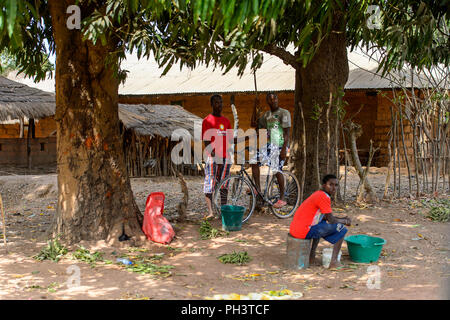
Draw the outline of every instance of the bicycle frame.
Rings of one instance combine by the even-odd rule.
[[[279,198],[281,190],[272,190],[273,183],[277,183],[274,176],[281,172],[286,185],[287,180],[284,173],[277,170],[269,166],[265,184],[261,190],[257,190],[257,185],[246,170],[245,164],[241,164],[240,170],[225,180],[233,178],[238,180],[232,184],[231,195],[228,192],[229,187],[226,187],[227,191],[226,194],[232,197],[230,199],[232,205],[238,205],[237,202],[240,197],[251,191],[252,202],[250,204],[249,212],[243,222],[247,221],[252,214],[255,207],[255,201],[256,203],[256,207],[267,206],[269,207],[273,214],[279,218],[286,218],[291,216],[294,211],[295,207],[286,212],[281,213],[275,210],[273,206]],[[225,184],[222,187],[223,182],[220,182],[220,188],[215,190],[214,195],[214,208],[220,215],[220,205],[225,204],[222,197],[225,193],[221,191]],[[299,184],[295,176],[288,172],[288,176],[292,176],[297,187],[297,192],[299,191]],[[257,202],[259,196],[262,201],[258,206]],[[297,193],[295,205],[297,205],[299,195]],[[249,188],[246,193],[245,188]]]
[[[248,173],[247,172],[244,166],[244,165],[241,164],[241,168],[239,172],[240,177],[241,176],[245,176],[249,181],[252,186],[256,192],[257,197],[259,195],[263,201],[267,203],[272,204],[267,197],[268,191],[269,178],[271,177],[271,169],[269,165],[269,174],[267,175],[265,184],[264,188],[264,192],[262,195],[261,193],[258,189],[255,183]]]

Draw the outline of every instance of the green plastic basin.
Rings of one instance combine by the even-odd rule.
[[[222,226],[223,230],[228,231],[237,231],[241,230],[242,226],[243,215],[245,211],[245,207],[242,206],[224,205],[221,208]]]
[[[378,260],[383,246],[386,242],[386,240],[382,238],[365,235],[351,235],[353,236],[346,237],[345,240],[347,243],[350,259],[355,262],[364,263],[368,263],[375,262]]]

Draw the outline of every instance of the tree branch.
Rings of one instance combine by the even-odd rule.
[[[291,66],[295,69],[299,69],[301,65],[300,64],[300,63],[295,56],[286,50],[277,46],[273,44],[271,44],[263,47],[261,50],[272,55],[276,56],[282,60],[286,65],[290,65]]]

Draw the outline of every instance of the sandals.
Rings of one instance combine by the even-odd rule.
[[[287,206],[287,202],[282,200],[279,200],[272,206],[277,209],[284,207],[286,204]]]

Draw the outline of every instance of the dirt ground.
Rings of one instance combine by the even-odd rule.
[[[199,230],[202,214],[206,208],[204,202],[201,177],[186,177],[190,194],[187,223],[174,223],[176,237],[168,246],[149,242],[144,247],[130,248],[125,241],[120,246],[110,247],[102,242],[83,242],[79,244],[92,251],[102,252],[104,258],[114,263],[99,262],[93,267],[72,257],[78,246],[69,247],[69,253],[57,263],[47,260],[39,262],[32,258],[46,245],[57,200],[56,174],[28,175],[0,175],[0,192],[5,204],[8,254],[0,237],[0,299],[50,300],[55,299],[156,299],[163,300],[204,299],[218,294],[245,293],[287,289],[303,293],[302,299],[449,299],[449,257],[449,223],[431,222],[426,216],[427,211],[410,199],[382,202],[369,206],[358,206],[351,203],[358,180],[354,172],[348,175],[347,205],[335,209],[335,213],[349,215],[353,222],[348,234],[366,234],[384,238],[387,242],[378,261],[371,264],[355,264],[350,259],[345,241],[342,250],[342,269],[329,270],[320,265],[299,271],[287,270],[284,265],[287,235],[291,219],[279,219],[266,212],[254,214],[241,230],[208,240],[201,240]],[[151,192],[162,191],[166,193],[165,214],[170,218],[182,196],[178,181],[172,178],[132,178],[132,187],[138,204],[143,212],[146,198]],[[134,273],[115,263],[115,258],[125,253],[132,259],[138,255],[160,257],[159,265],[173,266],[168,277]],[[247,251],[253,260],[242,266],[221,263],[217,256],[234,251]],[[382,169],[374,168],[369,176],[379,195],[383,193],[385,176]],[[319,260],[323,249],[332,245],[321,240],[318,250]],[[221,221],[213,220],[212,226],[221,230]],[[373,265],[379,273],[374,276]]]

